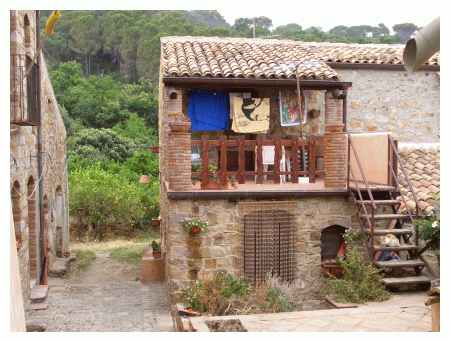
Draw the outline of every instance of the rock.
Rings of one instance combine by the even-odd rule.
[[[36,321],[30,321],[26,323],[26,331],[29,332],[43,332],[47,330],[47,326],[45,323]]]

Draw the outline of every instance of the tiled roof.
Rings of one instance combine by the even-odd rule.
[[[431,212],[435,206],[436,200],[440,192],[440,149],[439,144],[422,144],[420,145],[408,145],[400,146],[400,154],[405,167],[406,171],[418,198],[419,208],[427,214]],[[407,190],[405,179],[401,179],[401,188],[411,201],[414,197]]]
[[[193,76],[202,77],[259,78],[283,79],[294,78],[297,64],[300,78],[305,79],[332,80],[338,80],[338,74],[325,63],[350,64],[383,64],[398,65],[402,64],[403,45],[324,43],[312,43],[284,40],[237,38],[200,37],[165,37],[160,39],[162,44],[162,63],[164,76],[189,77]],[[439,65],[439,55],[434,55],[427,64]]]

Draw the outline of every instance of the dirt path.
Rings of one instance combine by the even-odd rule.
[[[47,331],[169,331],[173,329],[170,315],[166,289],[164,283],[152,283],[148,285],[142,285],[138,280],[138,266],[131,265],[113,260],[107,252],[98,252],[95,260],[86,270],[78,272],[65,278],[49,278],[48,308],[45,310],[31,311],[27,313],[27,319],[43,322],[47,325]]]

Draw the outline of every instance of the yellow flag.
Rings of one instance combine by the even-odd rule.
[[[60,17],[61,15],[60,11],[56,10],[54,10],[47,20],[44,31],[49,36],[54,34],[54,28],[56,23]]]

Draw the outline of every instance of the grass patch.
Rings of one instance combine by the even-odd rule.
[[[111,258],[121,262],[125,262],[136,265],[140,263],[143,253],[146,244],[136,244],[133,246],[118,247],[111,250],[110,253]]]
[[[88,250],[77,250],[76,253],[76,268],[81,271],[87,269],[92,263],[96,258],[96,254],[94,251]]]

